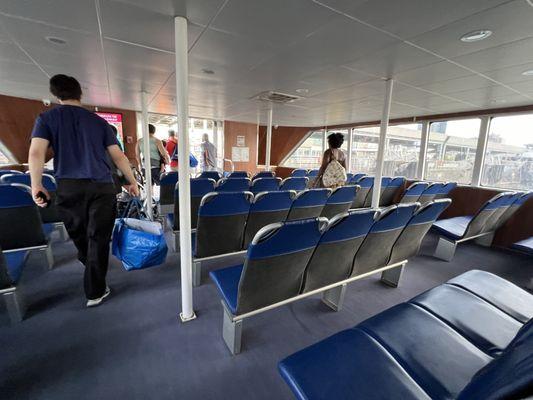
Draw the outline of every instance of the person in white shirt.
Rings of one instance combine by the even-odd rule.
[[[209,137],[207,133],[204,133],[202,137],[201,149],[202,151],[202,171],[212,171],[216,170],[217,166],[217,150],[213,143],[209,142]]]

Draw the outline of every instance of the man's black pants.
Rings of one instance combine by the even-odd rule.
[[[116,200],[115,187],[113,183],[101,183],[83,179],[60,179],[58,183],[56,204],[59,214],[66,228],[78,251],[78,259],[85,265],[84,280],[85,295],[89,299],[95,299],[100,297],[104,294],[106,287],[106,276],[108,267],[110,244],[110,240],[116,216]]]

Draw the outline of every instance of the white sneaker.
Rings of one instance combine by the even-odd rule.
[[[88,300],[86,306],[89,307],[94,307],[100,305],[104,299],[105,298],[110,295],[111,291],[112,290],[108,287],[107,286],[105,292],[100,298],[94,299],[92,299]]]

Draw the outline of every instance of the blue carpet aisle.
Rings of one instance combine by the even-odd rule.
[[[463,244],[459,246],[453,262],[447,263],[425,255],[418,256],[408,264],[399,288],[393,289],[380,284],[377,275],[352,284],[348,288],[343,310],[338,313],[330,312],[316,296],[244,321],[243,352],[235,357],[231,356],[221,337],[221,308],[216,290],[208,278],[209,267],[203,270],[202,286],[194,289],[197,320],[186,324],[178,323],[179,291],[179,271],[177,254],[170,252],[165,265],[147,270],[126,273],[113,257],[108,279],[113,292],[101,307],[85,310],[82,286],[82,268],[74,257],[75,252],[73,244],[54,242],[57,267],[46,273],[36,253],[29,258],[23,278],[23,287],[28,303],[27,320],[15,326],[9,326],[3,309],[0,324],[0,340],[3,346],[0,361],[0,390],[2,399],[174,399],[291,399],[292,395],[277,373],[276,366],[280,359],[338,331],[349,327],[387,308],[404,301],[465,271],[475,268],[488,270],[525,288],[533,274],[533,259],[511,252],[485,249],[473,244]],[[435,245],[435,237],[427,237],[421,254],[430,254]]]

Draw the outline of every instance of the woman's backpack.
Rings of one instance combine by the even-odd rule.
[[[347,177],[345,169],[335,157],[329,163],[326,168],[322,176],[322,183],[324,187],[329,188],[334,188],[342,186],[346,183]]]

